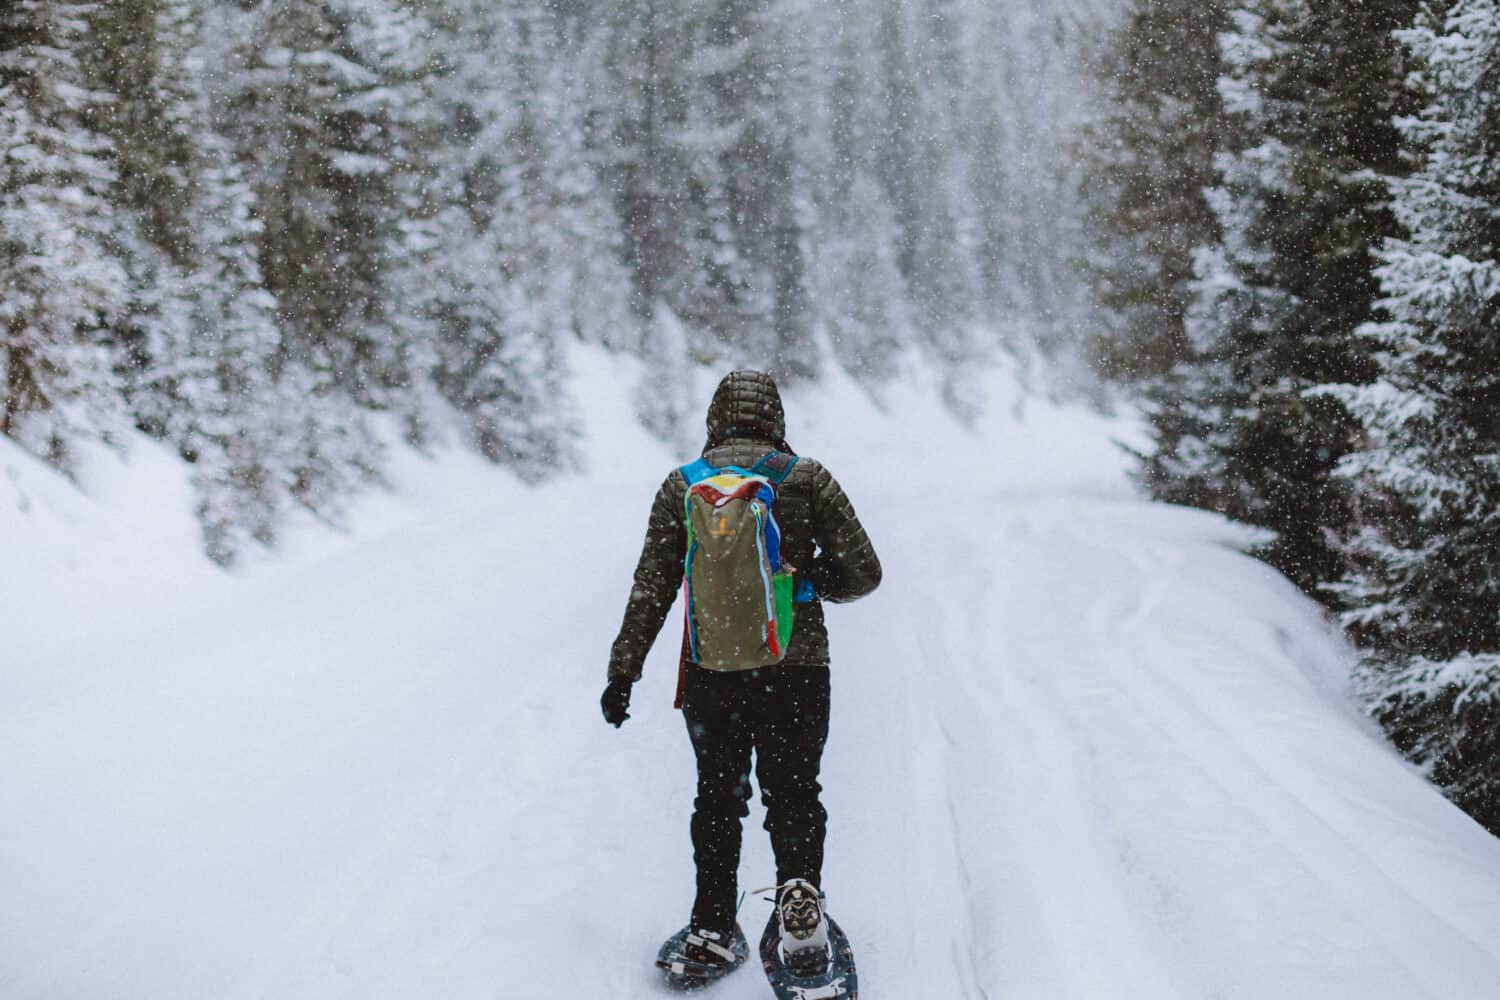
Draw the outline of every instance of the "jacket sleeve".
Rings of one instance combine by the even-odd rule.
[[[872,592],[881,582],[882,569],[872,544],[843,489],[826,469],[819,465],[815,473],[812,511],[815,540],[819,550],[809,574],[820,599],[838,603],[853,601]]]
[[[675,470],[662,484],[653,502],[643,547],[635,571],[633,584],[620,630],[612,646],[608,672],[611,679],[618,677],[639,680],[645,659],[663,625],[681,583],[686,544],[686,532],[680,507],[681,496],[673,481],[679,475]]]

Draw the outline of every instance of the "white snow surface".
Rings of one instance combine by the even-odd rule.
[[[201,558],[182,469],[152,444],[91,456],[76,488],[0,441],[0,996],[8,1000],[220,998],[628,998],[665,996],[650,960],[690,907],[692,755],[672,699],[678,619],[671,617],[621,731],[603,724],[596,705],[654,488],[681,455],[640,431],[631,414],[632,364],[582,349],[573,357],[588,470],[534,490],[460,452],[398,456],[391,491],[365,500],[343,534],[303,525],[275,554],[227,575]],[[1344,693],[1349,656],[1310,601],[1242,549],[1247,533],[1214,516],[1147,503],[1133,494],[1115,438],[1139,436],[1131,422],[1026,397],[1003,372],[989,380],[989,415],[969,429],[952,422],[918,372],[878,400],[840,377],[787,396],[791,443],[828,464],[852,496],[886,564],[884,586],[864,602],[830,608],[835,705],[823,776],[831,820],[824,887],[856,950],[864,998],[1486,998],[1500,995],[1500,843],[1455,809],[1381,741]],[[772,880],[771,854],[753,809],[740,876],[747,888]],[[718,1000],[770,995],[754,964],[711,989]],[[753,942],[769,908],[751,897],[740,915]]]

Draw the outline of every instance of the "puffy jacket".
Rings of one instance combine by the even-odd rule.
[[[844,491],[824,466],[812,459],[801,457],[777,493],[783,560],[795,568],[799,584],[802,577],[812,580],[818,598],[797,608],[793,638],[783,663],[790,665],[827,665],[830,657],[822,601],[849,602],[872,592],[881,580],[880,562]],[[680,471],[673,470],[657,490],[624,619],[610,655],[609,676],[639,679],[644,660],[663,625],[682,582],[687,539],[683,516],[687,484]],[[784,414],[778,390],[770,376],[757,372],[733,372],[720,383],[707,413],[708,437],[702,456],[717,467],[731,464],[749,467],[772,450],[791,451],[784,439]]]

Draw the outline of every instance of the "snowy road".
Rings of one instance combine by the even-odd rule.
[[[463,472],[469,499],[291,566],[187,595],[170,608],[141,597],[126,637],[56,628],[16,665],[0,708],[0,992],[9,999],[662,997],[649,958],[689,905],[691,752],[671,702],[674,616],[621,731],[605,728],[596,709],[603,668],[664,449],[625,434],[589,477],[534,493],[510,485],[476,493],[484,472]],[[831,609],[835,707],[824,778],[832,820],[826,880],[833,910],[855,941],[865,998],[1491,998],[1500,979],[1500,843],[1450,806],[1375,738],[1339,694],[1342,653],[1310,605],[1274,573],[1232,550],[1236,530],[1209,516],[1143,504],[1124,494],[1102,422],[1036,406],[1017,428],[955,446],[924,448],[937,423],[856,421],[865,438],[841,443],[828,412],[853,405],[845,396],[788,401],[828,443],[820,451],[854,496],[886,563],[886,585],[865,603]],[[921,477],[962,467],[990,513],[975,524],[938,517]],[[770,853],[753,810],[741,875],[747,887],[770,882]],[[768,995],[753,967],[712,990],[722,1000]],[[920,465],[904,482],[882,482],[898,455]],[[745,928],[757,933],[768,907],[747,899]],[[613,509],[596,503],[605,483],[623,499]],[[606,408],[589,419],[608,427],[622,418]]]

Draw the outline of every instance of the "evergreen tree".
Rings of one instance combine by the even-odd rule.
[[[797,209],[789,91],[795,66],[788,58],[800,23],[793,8],[760,0],[722,0],[705,22],[696,45],[690,87],[694,94],[683,141],[709,155],[694,157],[703,187],[718,254],[708,270],[712,283],[723,286],[734,315],[722,335],[745,360],[757,360],[783,378],[812,377],[818,362],[810,337],[801,247],[803,217]]]
[[[1016,304],[1016,259],[1008,244],[1020,221],[1017,205],[1003,194],[1013,177],[1005,146],[1009,133],[1004,117],[1015,104],[996,99],[1005,84],[1019,79],[1004,32],[1015,18],[1001,19],[985,4],[954,3],[814,5],[782,3],[768,14],[783,31],[777,49],[787,70],[786,116],[807,123],[794,137],[793,185],[799,193],[800,229],[810,249],[802,263],[814,328],[826,335],[838,360],[849,370],[872,381],[890,376],[896,355],[914,346],[948,366],[969,366],[986,352],[973,333],[980,324]]]
[[[948,6],[939,65],[949,69],[941,84],[952,93],[950,156],[955,162],[948,169],[949,198],[962,258],[974,271],[972,286],[976,322],[998,313],[1028,313],[1040,319],[1049,311],[1043,271],[1055,263],[1052,254],[1062,243],[1046,179],[1061,180],[1065,175],[1062,156],[1050,157],[1040,147],[1050,138],[1066,135],[1068,124],[1051,115],[1050,101],[1062,106],[1066,99],[1033,61],[1056,44],[1046,33],[1056,15],[1049,5],[1030,4],[1007,7],[978,0]],[[1048,119],[1047,127],[1029,127],[1016,109],[1025,107]],[[1033,197],[1018,198],[1016,188],[1022,183],[1033,186]],[[1024,85],[1025,95],[1014,92]]]
[[[1055,365],[1068,365],[1082,343],[1080,334],[1090,314],[1085,287],[1078,279],[1079,247],[1087,244],[1079,187],[1080,168],[1073,142],[1088,103],[1081,37],[1088,34],[1086,25],[1120,6],[1110,0],[1025,0],[1003,5],[983,0],[933,0],[926,18],[935,39],[935,56],[922,76],[935,93],[924,100],[948,106],[946,137],[939,147],[952,152],[940,176],[954,247],[952,260],[968,272],[960,292],[970,330],[953,341],[965,359],[986,356],[996,347],[1018,354],[1049,357]]]
[[[194,164],[198,109],[187,61],[193,42],[192,14],[184,0],[121,0],[98,7],[92,15],[89,62],[92,75],[114,100],[95,109],[96,129],[109,138],[116,178],[109,199],[118,219],[117,248],[126,270],[129,302],[112,323],[119,379],[136,426],[155,436],[168,437],[168,423],[186,416],[173,387],[173,368],[187,362],[192,349],[185,269],[192,265],[196,236],[190,208],[196,197]]]
[[[290,447],[298,415],[307,412],[312,379],[300,366],[280,364],[280,334],[276,324],[276,299],[264,288],[255,239],[259,232],[252,191],[232,157],[228,143],[210,132],[197,152],[199,176],[197,255],[188,278],[193,342],[174,386],[181,414],[170,427],[172,437],[194,462],[194,481],[206,552],[219,563],[231,563],[250,540],[267,545],[274,541],[277,524],[299,484],[296,456]]]
[[[280,343],[272,375],[278,384],[299,384],[303,397],[287,446],[293,471],[290,492],[297,501],[323,516],[338,517],[342,497],[380,472],[383,449],[368,420],[370,410],[394,414],[410,439],[422,437],[421,399],[431,340],[393,288],[408,287],[423,230],[410,176],[421,167],[424,77],[428,69],[425,23],[393,0],[341,0],[335,3],[263,0],[245,7],[214,7],[204,38],[218,49],[208,58],[227,70],[215,98],[218,128],[230,139],[251,191],[258,231],[258,257],[266,291],[276,297]]]
[[[192,465],[209,553],[226,563],[249,542],[269,540],[290,505],[337,519],[344,498],[379,473],[392,429],[421,446],[456,408],[465,436],[486,455],[532,478],[570,460],[565,347],[575,337],[631,351],[648,360],[642,414],[655,430],[675,436],[698,419],[689,399],[696,365],[756,364],[791,379],[815,376],[824,342],[862,379],[890,377],[898,354],[913,345],[957,372],[991,349],[996,318],[1052,309],[1060,201],[1018,194],[1041,189],[1044,142],[1068,96],[1048,84],[1052,0],[1029,0],[1002,17],[984,0],[818,3],[801,0],[626,0],[599,10],[575,0],[235,0],[20,0],[0,14],[0,319],[0,430],[62,465],[77,438],[137,428],[170,444]]]
[[[288,354],[365,408],[388,408],[411,383],[413,345],[393,319],[384,289],[401,252],[402,176],[413,138],[406,128],[416,95],[410,85],[421,72],[422,24],[388,0],[283,0],[263,0],[237,23],[235,60],[242,66],[232,112],[224,116],[254,186],[262,222],[261,257],[268,289],[279,299]]]
[[[691,161],[671,138],[684,127],[688,95],[676,75],[690,55],[692,41],[674,0],[627,0],[611,7],[606,20],[604,51],[606,87],[615,97],[604,110],[599,138],[607,183],[613,192],[623,225],[625,257],[634,283],[633,307],[644,324],[653,322],[658,308],[673,309],[693,321],[707,306],[690,306],[695,286],[700,285],[699,262],[713,257],[696,246],[708,227],[699,193],[690,189]],[[712,351],[706,343],[692,345],[696,355],[705,361]]]
[[[113,322],[121,387],[137,426],[173,445],[191,465],[207,554],[227,564],[252,540],[269,543],[286,504],[308,479],[292,448],[307,421],[322,424],[305,370],[281,357],[274,298],[264,287],[256,242],[261,230],[254,198],[214,111],[224,79],[205,68],[222,66],[221,37],[200,25],[203,8],[189,0],[130,0],[94,11],[93,71],[119,94],[114,103],[98,113],[101,128],[111,134],[117,171],[110,199],[127,225],[117,237],[129,280],[129,305]],[[322,513],[333,513],[337,503],[331,494],[312,505]]]
[[[972,354],[967,332],[978,316],[972,218],[960,130],[954,119],[954,95],[961,83],[953,72],[956,17],[940,3],[881,5],[862,13],[876,21],[874,42],[880,73],[873,83],[879,95],[875,120],[869,123],[859,140],[872,146],[872,167],[894,215],[897,260],[910,295],[911,308],[930,351],[949,364],[960,363]]]
[[[597,184],[585,143],[586,74],[580,70],[578,23],[537,2],[501,6],[469,0],[451,4],[443,26],[448,67],[438,92],[450,123],[430,196],[439,206],[426,305],[437,326],[434,378],[437,391],[460,413],[470,442],[489,459],[509,465],[526,479],[538,479],[572,462],[572,426],[566,403],[563,346],[573,337],[608,343],[629,321],[627,278],[617,259],[617,229],[608,197]]]
[[[1053,2],[1029,0],[999,13],[988,0],[920,0],[896,5],[869,0],[824,5],[800,0],[628,0],[607,10],[605,60],[610,101],[601,110],[605,179],[615,193],[642,323],[661,342],[681,333],[695,362],[765,364],[785,375],[811,374],[823,336],[845,366],[871,380],[888,376],[898,350],[912,345],[957,372],[1005,344],[997,330],[1015,330],[1016,348],[1077,323],[1075,282],[1068,273],[1077,227],[1059,136],[1072,113],[1071,64],[1059,56],[1064,32]],[[663,308],[680,321],[659,325]]]
[[[175,344],[152,364],[154,396],[167,401],[163,432],[193,464],[193,480],[206,551],[216,562],[231,563],[250,542],[269,545],[300,481],[294,432],[309,410],[314,382],[305,369],[282,357],[276,298],[266,289],[259,261],[260,223],[254,195],[216,108],[227,105],[216,85],[230,84],[208,69],[221,59],[220,40],[193,0],[162,0],[158,22],[168,120],[182,123],[192,139],[184,169],[190,179],[182,202],[191,244],[183,264],[189,312],[186,343]]]
[[[1410,23],[1418,0],[1312,3],[1307,0],[1256,0],[1233,13],[1234,30],[1222,37],[1228,70],[1219,83],[1234,134],[1233,145],[1216,160],[1220,184],[1209,194],[1223,237],[1198,259],[1195,301],[1186,324],[1193,356],[1167,383],[1182,403],[1145,472],[1156,496],[1206,506],[1277,532],[1266,558],[1307,589],[1337,578],[1342,567],[1330,537],[1351,518],[1347,490],[1330,474],[1356,441],[1358,426],[1337,399],[1307,391],[1324,383],[1364,384],[1374,375],[1372,362],[1352,333],[1372,316],[1376,294],[1373,249],[1396,227],[1375,174],[1396,175],[1402,168],[1393,117],[1402,107],[1400,61],[1392,30]]]
[[[1226,139],[1217,81],[1221,71],[1217,37],[1229,27],[1226,5],[1219,0],[1134,0],[1121,22],[1100,38],[1091,68],[1105,98],[1105,110],[1085,129],[1079,145],[1088,165],[1084,190],[1091,239],[1086,263],[1094,299],[1102,309],[1092,352],[1107,376],[1142,385],[1154,405],[1158,429],[1169,438],[1173,392],[1151,392],[1152,385],[1187,355],[1184,319],[1193,295],[1194,251],[1219,239],[1218,223],[1204,193],[1215,181],[1213,158]]]
[[[1411,176],[1391,180],[1394,208],[1405,235],[1386,241],[1377,273],[1388,318],[1361,328],[1378,352],[1380,376],[1372,385],[1340,390],[1366,428],[1367,445],[1342,466],[1359,491],[1363,515],[1347,541],[1355,570],[1337,591],[1352,607],[1345,618],[1372,650],[1364,674],[1378,714],[1402,749],[1425,766],[1458,804],[1500,835],[1500,156],[1500,4],[1493,0],[1453,0],[1425,12],[1415,28],[1397,33],[1416,58],[1415,82],[1426,106],[1399,124],[1417,167]]]
[[[70,444],[85,436],[110,435],[122,427],[122,412],[108,323],[122,311],[127,299],[126,277],[116,252],[119,236],[108,200],[115,179],[107,138],[89,126],[93,116],[112,98],[89,84],[82,61],[93,4],[63,0],[17,0],[0,11],[0,289],[0,433],[59,466],[68,466]]]
[[[514,147],[526,160],[524,184],[509,201],[514,206],[527,197],[535,207],[526,213],[536,250],[526,279],[532,286],[531,297],[547,312],[556,341],[572,336],[596,343],[628,345],[637,341],[630,310],[630,277],[623,261],[623,239],[611,192],[601,182],[601,161],[591,143],[602,106],[609,98],[599,72],[599,37],[587,17],[561,14],[556,3],[542,3],[512,16],[529,16],[532,25],[517,48],[515,62],[523,99],[518,104],[521,115]]]
[[[800,195],[801,224],[811,251],[803,258],[812,329],[827,338],[835,359],[848,371],[872,380],[892,376],[896,357],[914,338],[916,325],[911,314],[909,292],[897,258],[900,235],[892,207],[874,172],[874,153],[865,138],[878,114],[878,58],[872,21],[835,5],[785,3],[771,13],[786,26],[786,53],[793,118],[807,124],[792,139],[796,172],[792,181]]]
[[[190,256],[192,234],[186,206],[191,196],[196,108],[191,97],[197,87],[192,77],[201,68],[187,64],[195,33],[191,5],[183,0],[113,0],[92,11],[88,63],[94,77],[114,98],[106,105],[95,107],[98,129],[109,136],[117,177],[111,203],[138,216],[140,230],[147,239],[180,262]]]
[[[788,114],[791,65],[782,55],[795,26],[786,22],[784,5],[772,16],[767,0],[715,0],[710,4],[675,0],[638,0],[618,5],[610,15],[604,53],[609,91],[616,97],[604,111],[605,177],[614,191],[625,234],[624,251],[635,281],[635,308],[644,323],[655,324],[663,307],[686,324],[692,357],[705,361],[759,364],[785,377],[810,376],[817,356],[810,338],[799,206]]]

